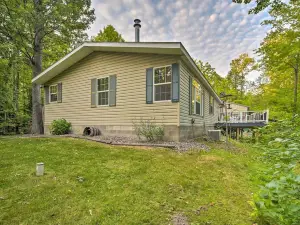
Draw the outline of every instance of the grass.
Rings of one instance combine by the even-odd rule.
[[[117,147],[81,140],[61,138],[42,139],[34,138],[0,138],[0,224],[150,224],[171,224],[173,215],[182,214],[186,216],[191,224],[240,224],[252,224],[253,220],[251,216],[252,209],[248,202],[253,198],[251,193],[257,190],[261,170],[263,166],[257,158],[258,152],[251,149],[243,149],[239,148],[233,151],[222,150],[223,145],[213,145],[211,152],[192,152],[180,154],[169,150],[157,149],[142,149],[123,147]],[[35,166],[36,162],[44,162],[46,174],[41,177],[35,177]],[[77,177],[85,178],[82,183]]]

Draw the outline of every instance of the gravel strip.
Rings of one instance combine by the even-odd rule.
[[[207,145],[197,142],[193,140],[177,142],[168,141],[164,141],[154,142],[154,143],[138,140],[139,139],[133,137],[115,136],[94,136],[94,137],[78,135],[70,134],[66,134],[68,135],[22,135],[19,137],[30,138],[45,138],[66,137],[70,137],[90,140],[99,142],[107,144],[117,145],[130,146],[141,146],[158,147],[162,147],[166,148],[173,149],[179,152],[185,152],[190,150],[203,151],[209,151],[210,149]]]
[[[206,145],[192,140],[188,141],[176,142],[165,141],[161,141],[153,143],[142,141],[135,138],[130,137],[114,136],[97,136],[93,137],[90,137],[91,139],[104,141],[111,144],[116,145],[125,145],[140,146],[144,146],[163,147],[172,148],[178,151],[183,152],[191,150],[200,150],[209,151],[209,147]]]

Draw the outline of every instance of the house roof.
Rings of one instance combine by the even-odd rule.
[[[85,42],[80,46],[75,49],[64,57],[55,63],[39,74],[39,75],[32,79],[32,82],[38,84],[43,84],[50,80],[71,66],[90,54],[95,51],[118,52],[147,53],[162,54],[179,55],[192,72],[198,75],[198,78],[211,94],[221,103],[221,100],[217,94],[198,68],[194,61],[184,47],[181,42]]]

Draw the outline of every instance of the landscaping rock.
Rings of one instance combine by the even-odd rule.
[[[113,144],[116,145],[127,145],[144,146],[163,147],[172,148],[180,152],[183,152],[191,150],[201,150],[208,151],[209,147],[201,143],[191,140],[192,141],[172,142],[167,141],[153,142],[154,143],[150,142],[141,141],[135,138],[129,137],[115,136],[109,137],[111,136],[101,136],[97,137],[93,137],[93,139],[105,141],[107,143]]]
[[[84,177],[77,176],[79,177],[75,178],[80,182],[84,182]]]
[[[175,225],[189,225],[189,223],[187,217],[180,213],[175,215],[172,217],[172,224]]]
[[[106,144],[116,145],[127,146],[136,146],[155,147],[159,147],[173,149],[179,152],[184,152],[192,150],[199,151],[208,151],[210,150],[208,146],[204,144],[197,142],[193,140],[182,141],[180,142],[164,141],[154,142],[149,142],[143,141],[133,137],[115,136],[95,136],[93,137],[80,135],[69,134],[65,135],[40,135],[36,136],[32,135],[29,136],[25,135],[20,137],[36,137],[40,138],[42,137],[46,138],[69,137],[89,140],[99,142]]]

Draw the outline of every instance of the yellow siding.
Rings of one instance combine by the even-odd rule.
[[[195,120],[195,125],[198,126],[212,127],[218,120],[219,110],[219,106],[216,100],[214,102],[214,114],[209,114],[209,92],[202,86],[204,89],[204,97],[205,95],[204,104],[204,116],[193,115],[189,115],[189,78],[190,76],[194,78],[195,77],[186,66],[183,62],[181,62],[180,71],[181,72],[180,77],[180,125],[182,125],[186,126],[191,125],[191,119],[194,118]],[[200,84],[202,83],[198,81]]]
[[[146,119],[153,118],[159,123],[167,125],[178,125],[178,103],[166,102],[162,102],[150,104],[146,104],[146,68],[153,67],[163,66],[178,62],[178,56],[146,54],[125,53],[103,52],[94,52],[59,75],[45,85],[49,85],[62,82],[62,103],[50,103],[45,106],[45,125],[49,125],[54,119],[63,118],[71,122],[73,126],[86,125],[116,125],[123,126],[132,125],[133,120],[142,118]],[[95,108],[91,108],[91,79],[111,75],[117,75],[117,82],[116,107],[103,106]]]
[[[230,104],[230,108],[232,109],[227,109],[227,111],[228,113],[233,112],[243,112],[248,111],[248,106],[241,105],[233,103],[228,103]]]

